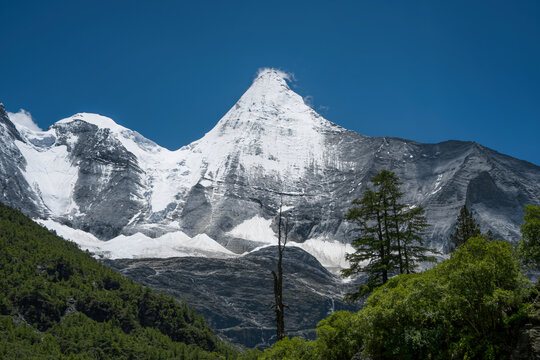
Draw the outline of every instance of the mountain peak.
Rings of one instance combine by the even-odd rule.
[[[90,113],[78,113],[69,117],[58,121],[57,124],[65,124],[70,123],[74,121],[83,121],[87,123],[95,125],[99,128],[105,128],[109,129],[113,131],[118,131],[127,130],[124,126],[118,125],[115,121],[108,117],[103,116],[98,114]]]
[[[278,102],[282,103],[284,97],[289,98],[294,98],[298,102],[303,103],[303,98],[291,90],[287,82],[293,76],[280,70],[271,68],[264,68],[259,70],[255,79],[250,87],[238,102],[253,105],[268,102]]]
[[[205,167],[203,171],[208,174],[212,174],[212,179],[217,179],[216,174],[227,174],[226,170],[230,165],[230,159],[234,159],[248,176],[256,176],[262,168],[280,178],[289,180],[298,179],[307,171],[324,168],[327,158],[324,153],[326,134],[342,130],[318,114],[304,102],[304,98],[289,88],[287,81],[292,75],[276,69],[267,68],[259,71],[253,83],[237,102],[221,119],[214,128],[201,139],[189,147],[194,153],[203,154]]]
[[[302,97],[289,88],[288,81],[292,79],[292,75],[280,70],[272,68],[263,68],[258,71],[257,75],[252,84],[239,100],[232,110],[241,108],[243,111],[254,112],[260,115],[261,112],[269,111],[273,112],[281,110],[286,110],[287,107],[295,108],[295,111],[308,111],[308,107],[304,102]]]
[[[259,83],[266,83],[267,85],[272,82],[273,82],[281,86],[287,86],[287,80],[292,80],[292,75],[278,69],[270,68],[263,68],[258,70],[257,76],[254,81],[254,84]]]
[[[230,133],[244,140],[250,136],[262,137],[272,132],[282,133],[297,141],[302,138],[301,133],[321,133],[331,128],[335,130],[335,126],[315,112],[310,106],[305,103],[304,98],[289,87],[287,81],[292,79],[293,75],[274,68],[261,68],[252,84],[233,107],[227,112],[210,133],[221,136],[225,133]]]

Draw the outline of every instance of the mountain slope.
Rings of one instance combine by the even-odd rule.
[[[37,133],[25,128],[16,128],[0,110],[0,135],[3,145],[0,152],[0,182],[5,190],[0,195],[0,200],[24,211],[91,234],[101,240],[109,240],[119,236],[159,238],[168,233],[173,238],[194,238],[204,233],[233,253],[241,253],[275,242],[275,217],[281,200],[292,225],[290,238],[305,247],[322,261],[321,254],[332,245],[334,254],[342,254],[354,236],[354,228],[344,221],[343,215],[353,199],[358,198],[369,184],[369,178],[382,168],[394,171],[402,181],[405,201],[412,205],[424,205],[431,226],[427,236],[428,245],[445,251],[459,207],[466,203],[473,211],[484,231],[492,230],[495,235],[511,240],[519,238],[519,226],[523,205],[527,203],[540,204],[540,167],[506,156],[472,142],[449,141],[436,144],[424,144],[397,138],[367,137],[340,127],[324,119],[312,109],[288,86],[286,74],[274,69],[265,69],[259,73],[253,84],[212,130],[199,140],[175,151],[170,151],[103,116],[82,113],[57,122],[46,131]],[[340,262],[334,258],[328,266],[339,266]],[[151,254],[162,254],[167,252],[154,249]]]
[[[59,238],[17,211],[0,204],[0,302],[0,355],[1,359],[42,358],[94,358],[172,358],[189,359],[193,358],[218,359],[221,355],[235,359],[235,352],[216,338],[206,324],[204,318],[196,313],[184,303],[178,303],[171,298],[135,284],[95,261],[90,255],[79,250],[76,245]]]
[[[276,268],[277,258],[277,251],[275,247],[268,247],[237,258],[227,259],[206,259],[195,257],[188,257],[165,259],[136,259],[106,260],[106,264],[126,277],[155,289],[186,300],[205,316],[210,326],[218,333],[231,341],[249,347],[266,347],[275,342],[276,333],[274,320],[275,315],[271,305],[274,298],[271,271]],[[284,301],[288,307],[285,312],[286,334],[314,338],[317,323],[334,311],[343,310],[354,311],[360,309],[360,304],[348,304],[343,301],[344,294],[355,290],[355,283],[344,283],[337,277],[328,272],[315,258],[299,248],[291,247],[286,249],[283,260],[284,276]]]

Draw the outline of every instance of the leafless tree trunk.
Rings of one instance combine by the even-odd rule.
[[[272,269],[272,273],[274,280],[274,287],[275,305],[274,303],[276,317],[275,318],[277,329],[276,333],[278,341],[285,337],[284,312],[285,306],[283,302],[283,280],[282,259],[287,241],[288,233],[288,218],[285,222],[283,236],[282,233],[283,222],[282,215],[282,201],[281,201],[279,210],[278,229],[278,254],[277,273]]]

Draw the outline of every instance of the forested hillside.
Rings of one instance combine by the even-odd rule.
[[[218,340],[207,325],[203,317],[185,304],[136,284],[130,281],[94,260],[89,254],[79,250],[76,244],[64,240],[35,223],[18,211],[0,204],[0,359],[52,358],[87,359],[236,359],[236,351],[228,345]]]

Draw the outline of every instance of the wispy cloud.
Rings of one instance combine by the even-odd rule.
[[[318,108],[319,111],[327,111],[331,108],[329,106],[323,105],[319,105]]]
[[[43,131],[34,121],[32,117],[31,113],[21,108],[17,113],[7,112],[9,119],[15,124],[17,128],[24,127],[33,131]]]
[[[303,99],[304,103],[310,107],[313,108],[314,104],[314,100],[313,96],[309,95],[307,95],[303,97]]]

